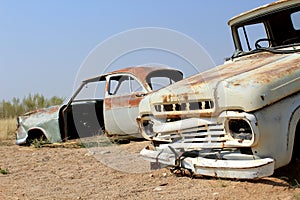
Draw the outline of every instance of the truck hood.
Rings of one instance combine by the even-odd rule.
[[[162,105],[162,107],[155,107],[154,112],[174,111],[183,112],[182,104],[191,103],[198,104],[200,109],[204,114],[218,113],[225,109],[243,110],[248,112],[259,109],[265,106],[273,103],[289,95],[291,95],[299,91],[300,79],[300,55],[296,53],[292,54],[275,54],[266,52],[262,52],[238,58],[204,72],[185,79],[151,94],[147,99],[154,106]],[[189,106],[185,105],[185,109],[190,111]]]

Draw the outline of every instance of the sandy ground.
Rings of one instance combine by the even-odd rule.
[[[256,199],[282,199],[286,200],[293,199],[300,199],[299,172],[299,168],[300,164],[287,167],[276,172],[274,176],[256,180],[247,181],[235,180],[230,180],[202,177],[195,178],[183,177],[178,177],[170,173],[168,169],[164,169],[153,171],[149,171],[149,163],[140,158],[138,152],[147,145],[147,142],[132,142],[128,144],[93,148],[81,148],[77,145],[70,144],[62,145],[51,145],[46,147],[38,148],[14,145],[12,140],[4,142],[0,142],[0,168],[8,170],[9,174],[0,174],[0,199],[120,199]]]

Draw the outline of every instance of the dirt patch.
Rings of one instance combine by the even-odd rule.
[[[299,164],[282,169],[276,172],[274,176],[256,180],[247,181],[218,179],[206,177],[195,178],[183,177],[177,177],[165,169],[150,172],[148,163],[140,158],[137,154],[148,142],[143,142],[135,142],[114,146],[84,148],[74,145],[61,145],[38,148],[13,145],[13,142],[2,142],[0,146],[0,155],[1,153],[0,166],[3,169],[8,170],[9,174],[0,174],[0,199],[256,199],[300,199],[300,189],[298,185],[299,171]],[[112,163],[118,163],[113,166]]]

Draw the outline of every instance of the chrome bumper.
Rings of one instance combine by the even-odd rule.
[[[191,171],[196,175],[200,175],[216,177],[225,178],[250,179],[260,178],[272,175],[274,171],[274,159],[270,158],[254,158],[253,156],[240,154],[241,155],[234,154],[226,156],[231,159],[226,160],[220,159],[216,159],[206,158],[199,156],[193,157],[195,156],[188,157],[180,156],[175,152],[169,151],[168,149],[156,150],[151,150],[146,146],[140,153],[145,159],[151,162],[154,166],[167,167],[178,167],[187,169]]]

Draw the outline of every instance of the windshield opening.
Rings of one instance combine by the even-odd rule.
[[[236,50],[236,54],[251,52],[258,49],[277,49],[281,47],[291,46],[295,44],[300,43],[300,6],[297,7],[274,11],[270,13],[263,13],[259,16],[254,16],[253,18],[242,21],[232,26],[232,30],[235,43]]]
[[[268,47],[271,45],[271,41],[269,40],[268,39],[266,32],[265,27],[263,23],[259,23],[255,24],[244,26],[238,28],[238,34],[239,32],[242,48],[243,51],[250,51],[256,49],[257,45],[259,45],[262,47]],[[255,42],[259,40],[260,40],[262,41],[257,43]],[[265,39],[266,40],[261,40],[263,39]]]
[[[75,101],[93,100],[97,100],[104,99],[105,83],[105,81],[98,81],[96,82],[89,82],[84,85],[75,97],[74,100]]]

